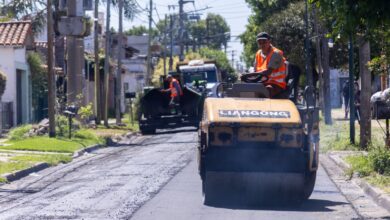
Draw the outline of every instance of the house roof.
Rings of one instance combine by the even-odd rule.
[[[31,21],[15,21],[11,22],[0,22],[0,46],[21,46],[25,45],[27,37],[31,32]]]

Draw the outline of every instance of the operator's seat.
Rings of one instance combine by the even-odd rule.
[[[228,96],[230,97],[234,97],[253,98],[267,98],[269,97],[269,93],[265,86],[263,84],[255,83],[235,83],[237,84],[233,84],[233,88],[229,91]]]
[[[286,80],[287,86],[286,90],[283,91],[274,97],[276,99],[289,99],[295,102],[297,98],[298,94],[298,85],[301,72],[300,68],[296,65],[288,62],[286,62],[287,75]]]

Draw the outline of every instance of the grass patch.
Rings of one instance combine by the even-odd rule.
[[[24,161],[22,162],[14,162],[10,161],[12,162],[0,162],[0,174],[10,173],[15,171],[25,169],[31,166],[30,163]]]
[[[94,144],[101,143],[99,139],[84,139],[78,138],[70,139],[60,138],[38,137],[33,137],[28,139],[13,141],[9,141],[5,143],[11,144],[7,146],[0,146],[0,149],[13,150],[23,150],[36,151],[53,152],[72,153],[76,151],[85,147],[90,146]]]
[[[390,193],[390,177],[388,176],[380,175],[378,174],[374,174],[370,176],[366,178],[365,178],[369,183],[378,187],[385,191],[385,193]]]
[[[13,140],[21,140],[25,138],[24,136],[32,127],[32,125],[28,124],[27,125],[23,125],[10,130],[9,134],[8,135],[8,139]]]
[[[7,181],[5,178],[1,177],[0,178],[0,183],[6,183]]]
[[[362,155],[356,155],[354,156],[349,156],[345,159],[351,166],[351,168],[347,171],[347,175],[351,178],[352,178],[353,174],[357,174],[360,177],[364,177],[369,176],[372,172],[373,174],[374,170],[371,162],[370,161],[368,156]]]
[[[52,166],[56,165],[60,163],[67,163],[71,161],[72,159],[73,158],[69,155],[61,154],[32,154],[28,155],[21,155],[13,157],[10,160],[18,162],[23,162],[35,164],[41,162],[45,162]]]
[[[338,121],[334,120],[332,125],[325,125],[324,121],[320,121],[320,142],[321,150],[322,152],[326,152],[332,150],[359,150],[359,140],[356,139],[356,143],[351,145],[349,135],[349,122],[347,121]],[[356,132],[357,135],[359,131],[357,127]]]

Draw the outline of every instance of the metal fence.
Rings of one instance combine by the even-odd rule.
[[[2,115],[1,120],[2,118],[1,124],[2,122],[2,128],[7,129],[9,129],[14,126],[13,121],[14,111],[13,106],[13,102],[2,102],[0,103],[2,106],[2,112],[0,112]]]

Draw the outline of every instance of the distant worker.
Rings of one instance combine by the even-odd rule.
[[[360,118],[361,120],[360,115],[360,90],[358,82],[355,81],[354,84],[354,97],[355,113],[355,118],[358,122],[360,125]]]
[[[347,80],[343,83],[342,92],[343,100],[344,102],[345,114],[344,118],[346,119],[348,118],[349,110],[349,80]]]
[[[241,75],[241,79],[246,82],[251,81],[253,82],[258,81],[264,76],[269,78],[263,83],[266,87],[270,94],[270,99],[276,96],[286,89],[287,86],[286,81],[287,74],[286,71],[286,66],[285,62],[286,60],[283,56],[283,52],[275,47],[271,43],[271,38],[269,34],[265,32],[260,32],[256,38],[259,49],[256,54],[254,65],[254,73],[249,73]]]
[[[180,113],[180,108],[179,110],[180,102],[180,98],[183,94],[180,84],[172,75],[168,75],[167,78],[167,80],[169,84],[169,88],[165,90],[162,90],[162,92],[170,92],[170,95],[171,99],[169,105],[170,108],[172,113],[175,114],[178,112]]]

